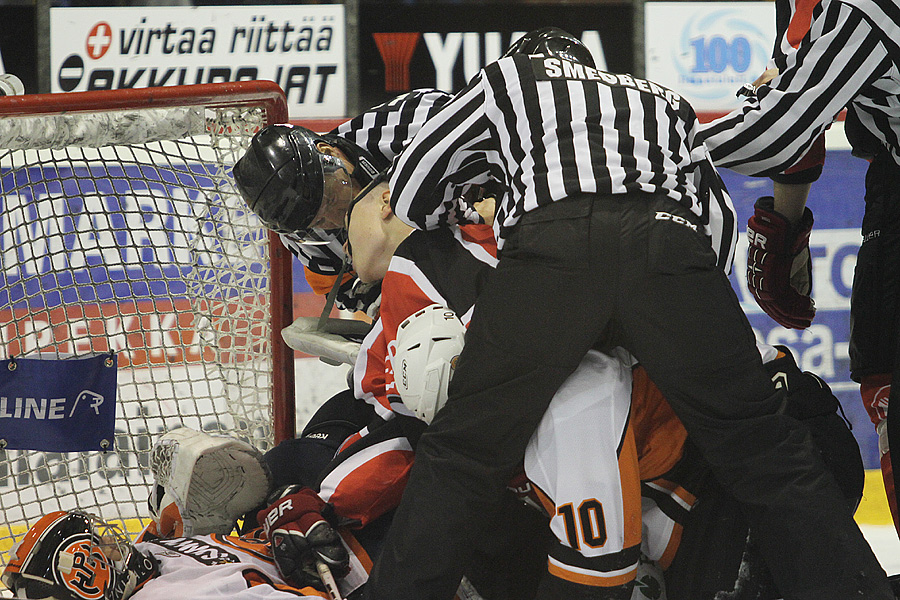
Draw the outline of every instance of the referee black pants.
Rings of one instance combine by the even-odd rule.
[[[560,201],[526,214],[509,236],[497,268],[478,299],[450,390],[450,399],[420,439],[409,483],[368,585],[370,600],[451,600],[478,538],[490,531],[504,486],[520,465],[528,442],[555,392],[591,347],[624,346],[642,363],[671,404],[724,487],[741,503],[780,590],[786,599],[892,598],[884,573],[847,510],[840,489],[812,449],[809,433],[799,422],[778,412],[782,401],[762,365],[749,324],[706,239],[686,210],[662,196],[586,196]]]

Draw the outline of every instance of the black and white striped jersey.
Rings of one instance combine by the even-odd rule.
[[[449,223],[466,222],[465,205],[458,199],[464,185],[500,184],[507,192],[498,201],[494,227],[499,247],[523,213],[578,193],[617,194],[640,192],[665,195],[688,208],[704,227],[724,269],[730,265],[736,236],[734,208],[724,186],[710,160],[704,145],[696,137],[698,125],[693,109],[676,93],[652,82],[625,75],[610,74],[554,57],[515,55],[489,64],[425,125],[394,164],[391,180],[393,210],[401,219],[420,229],[433,229]]]
[[[316,273],[324,275],[337,275],[344,259],[343,245],[345,236],[338,232],[319,230],[312,230],[303,240],[292,234],[279,234],[281,241],[294,255],[298,257],[305,267]]]
[[[848,121],[858,121],[867,135],[891,153],[895,161],[900,165],[900,4],[895,0],[823,0],[811,6],[807,33],[801,30],[807,24],[795,19],[799,32],[788,30],[776,49],[776,61],[780,74],[739,109],[702,127],[702,135],[716,164],[749,175],[771,175],[794,165],[809,146],[828,126],[845,106],[849,112]]]
[[[342,124],[330,132],[366,150],[379,162],[385,165],[391,164],[427,120],[452,98],[450,94],[437,90],[422,89],[409,92],[373,108]]]

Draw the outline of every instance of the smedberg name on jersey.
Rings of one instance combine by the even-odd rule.
[[[540,81],[555,80],[568,80],[593,81],[615,87],[627,87],[655,95],[667,101],[677,111],[681,99],[678,94],[653,82],[631,76],[627,74],[612,74],[581,64],[559,58],[535,56],[531,58],[536,79]]]

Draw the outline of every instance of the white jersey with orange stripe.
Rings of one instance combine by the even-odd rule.
[[[286,582],[277,570],[265,541],[247,536],[223,536],[214,534],[187,538],[154,539],[136,543],[134,547],[142,553],[152,555],[158,563],[158,574],[131,597],[135,600],[168,600],[188,596],[193,600],[217,600],[224,598],[239,600],[265,600],[296,599],[319,600],[330,596],[311,587],[298,588]],[[341,593],[346,596],[365,582],[368,577],[367,557],[360,557],[349,547],[351,554],[351,573],[339,582]]]

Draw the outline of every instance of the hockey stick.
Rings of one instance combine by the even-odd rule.
[[[339,289],[342,283],[343,276],[348,270],[349,265],[346,260],[344,260],[339,271],[338,272],[334,283],[331,289],[327,295],[324,307],[320,316],[317,329],[322,330],[334,305]]]
[[[322,560],[317,558],[315,562],[316,564],[317,571],[328,593],[332,600],[344,600],[338,589],[337,583],[333,576],[329,567]]]

